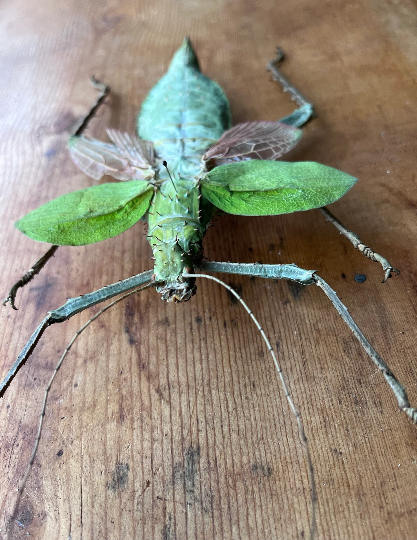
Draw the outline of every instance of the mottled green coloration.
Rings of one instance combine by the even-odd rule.
[[[150,92],[143,104],[138,120],[137,130],[140,138],[113,130],[107,130],[112,142],[106,143],[77,134],[71,138],[70,149],[73,159],[82,170],[97,180],[108,174],[125,183],[96,186],[64,196],[32,212],[17,223],[19,229],[32,238],[57,244],[78,245],[97,242],[123,232],[145,215],[149,225],[148,237],[154,256],[154,279],[164,300],[186,301],[195,293],[194,279],[186,276],[202,261],[202,239],[217,208],[233,214],[250,215],[272,215],[319,207],[337,200],[357,181],[345,173],[314,163],[286,163],[273,161],[291,149],[301,137],[301,132],[290,125],[299,125],[299,116],[290,115],[286,123],[270,122],[252,122],[239,124],[231,129],[230,109],[226,96],[219,86],[200,72],[198,62],[189,40],[185,39],[182,46],[174,56],[167,73]],[[171,180],[164,162],[172,176]]]
[[[175,54],[166,74],[149,93],[142,106],[138,119],[138,134],[142,139],[152,141],[156,153],[161,159],[166,160],[171,174],[175,177],[179,174],[182,179],[199,178],[205,169],[202,157],[205,151],[212,146],[231,125],[231,115],[228,100],[219,85],[202,74],[195,54],[191,47],[189,40],[185,40],[182,47]],[[160,179],[169,179],[165,168],[159,165],[158,170]]]
[[[362,243],[358,235],[347,229],[323,206],[332,203],[345,194],[357,180],[344,173],[317,163],[287,163],[274,161],[294,147],[301,137],[300,127],[312,117],[313,107],[274,66],[284,57],[282,52],[268,65],[274,76],[300,107],[280,122],[246,122],[230,128],[230,108],[221,87],[201,74],[190,40],[186,39],[175,55],[167,73],[151,91],[145,101],[138,119],[138,137],[112,129],[106,130],[111,142],[104,143],[83,135],[88,123],[108,94],[108,85],[92,81],[99,94],[96,102],[78,126],[70,142],[70,152],[75,163],[96,181],[109,174],[123,183],[96,186],[63,196],[30,213],[15,225],[31,238],[63,245],[79,245],[97,242],[121,233],[145,216],[149,223],[148,237],[154,256],[154,269],[66,302],[61,308],[49,312],[30,338],[0,386],[0,398],[36,346],[46,328],[52,324],[63,322],[77,313],[135,287],[144,285],[128,294],[156,285],[163,299],[169,301],[186,301],[195,293],[195,277],[207,278],[222,284],[245,308],[260,332],[271,354],[283,386],[284,392],[298,425],[300,438],[305,449],[310,480],[312,514],[310,539],[315,535],[317,498],[313,466],[301,416],[292,400],[275,353],[260,324],[246,304],[230,286],[215,277],[199,273],[194,275],[194,269],[275,279],[287,279],[304,285],[315,284],[323,290],[363,346],[394,392],[399,407],[417,424],[417,409],[411,407],[404,388],[365,337],[333,290],[312,270],[305,270],[291,264],[268,265],[202,261],[202,239],[216,210],[242,215],[273,215],[317,208],[367,257],[382,264],[387,280],[395,270],[388,261]],[[77,336],[104,311],[112,307],[111,303],[92,317],[77,333],[66,349],[55,369],[45,394],[38,432],[29,466],[19,489],[22,493],[38,448],[48,393],[57,372]],[[11,289],[4,303],[10,302],[13,308],[17,289],[29,283],[58,249],[54,244]]]
[[[357,181],[354,177],[332,168],[313,162],[306,162],[290,163],[275,161],[246,161],[242,162],[223,165],[212,170],[202,179],[201,188],[204,195],[215,206],[228,213],[240,215],[275,215],[316,208],[324,206],[337,200],[347,192]]]
[[[39,208],[31,212],[16,223],[16,227],[22,232],[33,239],[60,245],[82,245],[94,243],[120,234],[135,224],[147,212],[153,192],[152,186],[144,181],[132,181],[128,182],[104,184],[84,189],[64,195],[47,203]]]
[[[175,189],[170,181],[166,170],[160,162],[157,166],[156,182],[160,182],[160,188],[155,194],[149,217],[149,238],[155,259],[155,279],[164,283],[160,291],[165,299],[170,299],[171,291],[178,289],[178,283],[183,281],[182,274],[185,267],[193,268],[194,263],[201,254],[201,242],[211,217],[200,216],[198,180],[206,171],[206,163],[201,159],[205,151],[215,143],[230,126],[231,122],[230,110],[226,96],[217,84],[203,75],[200,71],[196,57],[187,39],[175,55],[167,73],[150,92],[143,104],[138,120],[138,133],[141,138],[153,142],[156,155],[167,162],[169,170],[174,179]],[[189,289],[187,284],[184,294],[193,293],[195,288]]]

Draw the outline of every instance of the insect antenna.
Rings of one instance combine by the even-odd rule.
[[[167,166],[167,162],[164,160],[162,163],[163,165],[166,169],[173,185],[176,192],[177,192],[177,190],[172,177]]]
[[[214,281],[225,287],[241,304],[252,319],[261,334],[272,357],[282,385],[287,400],[291,410],[296,419],[298,425],[299,435],[302,442],[307,462],[308,471],[311,495],[311,503],[312,507],[310,531],[310,540],[314,540],[315,533],[317,525],[316,521],[317,505],[317,495],[314,471],[309,446],[301,416],[292,399],[274,350],[263,329],[251,310],[237,292],[224,282],[213,276],[205,274],[193,274],[183,273],[183,277],[194,278],[206,278]]]
[[[41,437],[43,422],[45,415],[48,395],[56,375],[61,367],[64,360],[78,336],[95,320],[106,311],[122,300],[131,295],[155,285],[152,281],[127,293],[118,298],[103,308],[86,322],[75,334],[64,351],[58,363],[55,368],[48,385],[45,391],[36,438],[29,463],[25,474],[21,484],[18,490],[18,495],[10,521],[14,522],[19,506],[22,494],[34,462]]]

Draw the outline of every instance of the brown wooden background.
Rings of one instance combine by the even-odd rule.
[[[73,165],[65,148],[70,132],[96,96],[87,79],[91,74],[111,84],[114,94],[90,132],[103,139],[105,126],[133,131],[136,113],[147,92],[163,74],[185,34],[191,36],[205,73],[219,82],[230,98],[234,122],[277,119],[291,111],[293,105],[264,69],[279,44],[288,54],[283,70],[316,106],[318,118],[306,128],[304,140],[289,158],[293,160],[316,160],[361,178],[353,190],[331,208],[337,216],[401,269],[401,275],[382,285],[382,269],[356,252],[318,212],[266,218],[222,217],[206,236],[205,255],[212,260],[296,264],[317,270],[336,290],[373,344],[408,389],[411,401],[417,405],[416,324],[416,134],[417,10],[412,0],[346,0],[244,1],[201,0],[177,1],[8,0],[0,5],[1,283],[1,295],[44,251],[46,246],[27,239],[12,226],[19,217],[56,196],[94,184]],[[150,290],[108,311],[78,342],[56,379],[49,400],[42,440],[10,538],[66,539],[294,539],[308,536],[310,500],[305,463],[296,428],[263,343],[244,311],[212,282],[199,282],[198,294],[185,305],[166,305]],[[319,289],[235,277],[233,281],[278,346],[283,369],[304,418],[316,472],[319,498],[318,539],[417,539],[417,429],[399,412],[392,393]],[[45,312],[76,296],[151,268],[150,252],[140,223],[121,236],[92,246],[60,249],[45,271],[18,297],[19,312],[1,308],[1,371],[4,375]],[[1,461],[0,538],[5,538],[19,483],[27,465],[36,432],[43,391],[60,354],[75,330],[97,310],[93,309],[62,325],[51,328],[0,404]],[[366,283],[354,282],[355,273],[366,273]]]

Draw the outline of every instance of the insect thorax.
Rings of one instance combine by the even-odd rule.
[[[195,293],[194,280],[188,280],[182,277],[185,269],[192,271],[194,264],[198,264],[202,255],[202,239],[212,214],[209,203],[200,205],[199,180],[205,171],[205,164],[202,160],[203,153],[218,140],[231,123],[229,104],[223,92],[219,86],[200,72],[198,62],[189,42],[185,40],[182,47],[175,55],[167,73],[150,92],[143,104],[138,120],[138,133],[140,137],[153,143],[157,162],[157,174],[154,181],[156,188],[149,213],[149,229],[148,238],[151,244],[155,260],[155,280],[161,284],[156,288],[166,301],[186,301]],[[164,159],[172,176],[171,181],[166,170],[161,166]]]
[[[148,238],[152,248],[155,261],[155,281],[161,283],[156,289],[162,294],[162,299],[169,301],[187,301],[195,292],[195,285],[181,276],[187,267],[188,271],[201,260],[202,249],[201,244],[205,229],[199,215],[199,190],[197,180],[177,179],[172,182],[166,179],[156,190],[152,202],[148,220],[149,224]]]

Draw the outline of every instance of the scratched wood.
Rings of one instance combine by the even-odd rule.
[[[105,126],[133,131],[137,111],[148,90],[160,78],[184,35],[191,36],[205,73],[219,82],[230,98],[234,121],[275,120],[293,110],[291,103],[264,69],[279,44],[289,55],[282,69],[315,105],[319,116],[306,128],[304,139],[288,159],[319,161],[361,178],[353,190],[331,208],[337,216],[401,270],[401,275],[381,285],[382,269],[357,253],[317,211],[267,218],[220,217],[206,235],[205,254],[210,260],[296,264],[317,271],[334,287],[373,344],[407,388],[414,407],[417,403],[416,314],[417,297],[415,143],[417,97],[415,90],[417,51],[414,31],[417,13],[411,0],[395,3],[388,0],[264,2],[181,1],[101,2],[69,0],[63,5],[50,0],[3,2],[0,26],[2,36],[0,93],[1,187],[1,295],[46,249],[13,229],[13,223],[28,211],[64,193],[94,184],[72,164],[65,146],[72,129],[96,96],[87,79],[92,74],[110,84],[114,92],[90,132],[103,139]],[[224,291],[211,282],[198,282],[198,294],[184,305],[163,304],[154,291],[146,291],[108,311],[80,338],[58,375],[51,392],[40,447],[14,522],[10,520],[16,499],[16,488],[24,474],[36,433],[43,392],[63,348],[75,332],[98,308],[49,329],[37,350],[1,401],[1,456],[0,538],[84,539],[294,539],[308,536],[310,501],[306,467],[296,428],[266,351],[251,321]],[[398,410],[393,395],[319,289],[238,277],[231,278],[278,347],[284,372],[305,421],[316,473],[319,499],[318,538],[417,538],[417,429]],[[61,249],[47,267],[17,298],[18,311],[1,308],[1,375],[5,373],[46,311],[76,296],[151,268],[150,253],[141,222],[121,236],[92,246]],[[365,283],[355,282],[354,274],[366,274]]]

